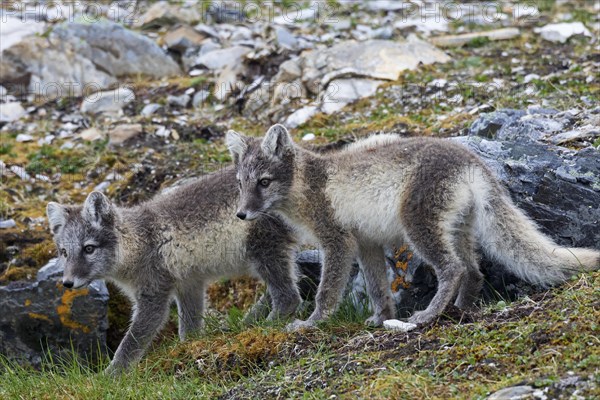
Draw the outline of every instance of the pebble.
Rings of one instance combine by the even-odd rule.
[[[0,221],[0,229],[8,229],[16,227],[16,222],[12,219],[7,219],[9,220],[4,220]]]
[[[34,140],[33,136],[26,134],[18,134],[16,138],[16,141],[20,143],[29,142],[33,141]]]
[[[391,319],[389,320],[385,320],[383,323],[384,328],[395,331],[406,332],[416,329],[417,325],[412,323],[405,322],[395,319]]]

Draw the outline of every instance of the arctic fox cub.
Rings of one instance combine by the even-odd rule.
[[[131,326],[119,346],[109,367],[109,371],[118,371],[126,368],[139,360],[167,318],[170,303],[174,296],[178,307],[180,340],[201,327],[206,284],[213,279],[250,273],[257,274],[266,281],[273,306],[270,318],[293,314],[301,300],[296,285],[295,267],[291,259],[295,245],[292,232],[278,217],[261,218],[249,225],[238,220],[234,215],[238,196],[238,192],[234,169],[230,168],[199,178],[191,183],[171,189],[147,202],[131,208],[115,207],[106,196],[98,192],[91,193],[82,206],[67,206],[52,202],[47,205],[47,214],[59,253],[59,262],[64,265],[63,285],[68,288],[76,288],[89,284],[92,280],[106,278],[116,283],[131,299],[134,306]]]
[[[442,139],[424,138],[405,139],[392,135],[375,136],[357,142],[338,152],[319,155],[296,146],[284,126],[276,125],[270,128],[263,140],[244,136],[232,131],[228,132],[226,141],[235,161],[241,194],[237,217],[250,221],[268,211],[281,216],[300,233],[307,234],[320,244],[324,252],[324,264],[314,312],[306,321],[296,321],[288,328],[296,329],[329,317],[335,310],[347,280],[352,259],[357,255],[364,274],[374,313],[366,322],[377,326],[396,315],[386,274],[383,248],[405,241],[434,268],[439,282],[437,293],[426,310],[414,313],[409,320],[420,325],[434,320],[452,300],[462,309],[471,306],[481,290],[483,278],[479,269],[476,245],[526,281],[542,285],[559,283],[578,271],[593,270],[600,266],[600,252],[589,249],[560,247],[541,233],[533,222],[513,204],[507,192],[480,159],[462,146]]]

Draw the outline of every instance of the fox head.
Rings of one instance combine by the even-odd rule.
[[[245,136],[233,131],[227,132],[226,141],[236,166],[240,192],[239,207],[236,215],[241,219],[252,220],[264,213],[275,210],[284,205],[291,189],[294,177],[295,163],[295,150],[293,141],[286,128],[278,124],[270,128],[263,140]]]
[[[83,206],[65,206],[51,201],[47,206],[47,215],[58,251],[58,263],[64,267],[63,280],[63,285],[68,288],[78,288],[86,285],[96,279],[100,279],[106,276],[116,261],[117,247],[118,243],[115,226],[117,216],[115,208],[106,196],[98,192],[92,192],[87,198]]]

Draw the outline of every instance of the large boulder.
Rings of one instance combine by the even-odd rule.
[[[107,88],[117,82],[118,77],[144,75],[156,78],[178,75],[181,71],[176,62],[172,59],[153,41],[138,33],[131,31],[116,23],[108,21],[101,21],[92,24],[80,23],[63,23],[54,28],[49,37],[29,36],[3,51],[0,63],[0,83],[7,88],[9,92],[21,95],[30,93],[47,98],[79,96]]]
[[[48,265],[39,270],[36,281],[32,283],[24,282],[16,282],[0,287],[0,354],[14,361],[39,367],[44,357],[50,352],[55,360],[62,357],[71,358],[73,349],[84,360],[91,360],[106,352],[106,344],[108,292],[103,281],[95,281],[86,288],[70,290],[64,288],[60,282],[63,270],[56,265],[56,260],[52,260]]]

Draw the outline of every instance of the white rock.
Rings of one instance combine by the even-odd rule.
[[[31,177],[26,171],[23,167],[17,166],[11,166],[10,169],[16,176],[23,180],[29,180],[32,178]]]
[[[141,112],[141,116],[148,117],[152,115],[162,108],[161,104],[152,103],[150,104],[145,105]]]
[[[229,48],[216,50],[203,54],[196,58],[195,65],[201,65],[212,70],[219,70],[231,65],[238,64],[242,62],[244,56],[250,52],[250,48],[242,46],[235,46]]]
[[[316,137],[314,133],[309,133],[305,135],[304,135],[302,139],[304,141],[311,141],[315,139]]]
[[[26,134],[18,134],[16,138],[16,141],[20,143],[26,142],[30,142],[34,140],[33,136]]]
[[[94,191],[105,192],[108,187],[110,186],[110,182],[108,182],[104,181],[97,185],[94,189]]]
[[[184,94],[179,96],[169,95],[167,98],[167,102],[170,106],[175,107],[186,108],[189,103],[191,99],[190,95]]]
[[[16,227],[16,223],[13,219],[9,219],[7,220],[0,220],[0,229],[8,229]]]
[[[314,106],[308,106],[300,109],[289,115],[284,124],[289,128],[295,128],[305,123],[311,118],[318,113],[318,107]]]
[[[211,93],[207,90],[201,90],[196,93],[195,94],[192,101],[192,105],[195,109],[196,108],[202,107],[204,103],[210,94]]]
[[[132,90],[125,88],[119,88],[115,90],[97,92],[86,97],[83,101],[80,110],[82,113],[95,114],[103,113],[114,114],[121,114],[124,106],[135,99],[135,95]]]
[[[520,400],[531,399],[535,389],[530,386],[526,385],[516,386],[502,389],[490,395],[486,400]]]
[[[114,145],[117,144],[121,144],[128,140],[137,136],[141,134],[143,130],[142,124],[123,124],[117,126],[108,133],[109,139],[109,143]]]
[[[554,42],[564,43],[571,37],[575,35],[582,35],[591,37],[592,35],[582,22],[569,22],[567,23],[563,23],[549,24],[543,27],[534,29],[534,32],[539,33],[543,39]]]
[[[103,132],[96,128],[92,127],[85,130],[80,133],[80,138],[86,141],[93,141],[100,140],[104,138],[104,136]]]
[[[10,102],[8,103],[4,103],[0,105],[0,122],[12,122],[17,120],[21,118],[27,114],[26,110],[22,106],[19,102]]]
[[[389,320],[385,320],[383,323],[384,328],[395,331],[407,332],[415,329],[417,326],[416,324],[404,322],[396,319],[391,319]]]
[[[168,129],[164,126],[158,126],[155,132],[155,135],[165,138],[170,136],[170,130]]]
[[[373,95],[381,84],[383,84],[383,81],[367,79],[337,79],[329,83],[322,99],[322,104],[321,108],[324,113],[328,114],[332,114],[340,110],[349,104],[359,99]]]
[[[45,30],[45,24],[31,19],[25,22],[22,19],[7,15],[2,15],[2,28],[0,32],[0,53],[4,51],[4,50],[21,41],[24,37],[41,33]]]
[[[540,79],[540,77],[538,74],[532,73],[533,74],[529,74],[524,77],[524,81],[522,81],[526,84],[534,80]]]
[[[66,141],[68,142],[64,142],[60,147],[61,150],[70,150],[74,148],[75,147],[75,143],[71,141]]]

